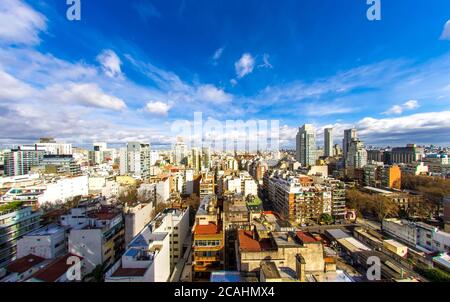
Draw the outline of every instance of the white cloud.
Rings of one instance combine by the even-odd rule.
[[[213,85],[207,84],[209,85],[204,85],[199,87],[197,91],[197,98],[202,101],[210,102],[215,103],[226,103],[230,101],[231,101],[232,97],[223,90],[218,88]]]
[[[19,44],[32,45],[40,43],[39,32],[47,30],[46,18],[41,14],[22,1],[18,0],[0,0],[0,42],[4,42],[12,44]]]
[[[114,96],[106,94],[102,90],[97,84],[87,83],[71,83],[64,85],[56,84],[46,89],[46,92],[50,94],[53,98],[72,105],[79,104],[90,107],[93,107],[118,111],[125,109],[126,105],[124,101]]]
[[[110,50],[103,50],[102,53],[97,56],[97,60],[102,66],[103,70],[107,76],[112,78],[114,77],[118,77],[122,76],[121,65],[122,63],[120,59],[114,51]]]
[[[415,109],[419,107],[419,104],[417,100],[411,100],[404,103],[404,107],[407,109],[411,110]]]
[[[405,111],[409,110],[413,110],[419,108],[419,102],[416,100],[410,100],[401,105],[395,105],[393,106],[388,110],[382,113],[386,115],[401,114]]]
[[[255,64],[255,60],[250,53],[246,53],[242,55],[242,57],[236,62],[235,63],[235,70],[238,78],[242,78],[249,74],[253,72]]]
[[[264,54],[263,57],[263,64],[262,64],[257,67],[261,68],[265,68],[272,69],[273,67],[273,66],[269,61],[270,56],[268,54]]]
[[[23,98],[29,96],[33,95],[33,88],[17,79],[4,71],[0,70],[0,100],[9,100],[9,101]]]
[[[213,56],[213,60],[215,61],[219,60],[222,56],[224,51],[224,47],[220,47],[222,48],[217,49],[214,54]]]
[[[147,112],[154,115],[165,116],[167,116],[170,109],[171,109],[172,105],[158,101],[151,101],[147,103],[144,109]]]
[[[442,40],[450,40],[450,20],[448,20],[444,26],[444,28],[440,38]]]

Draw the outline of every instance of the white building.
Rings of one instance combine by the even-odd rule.
[[[406,243],[429,252],[450,252],[450,234],[442,231],[437,228],[427,224],[419,222],[415,223],[397,219],[384,219],[382,225],[383,231],[392,236]]]
[[[150,144],[143,144],[136,142],[130,142],[132,143],[127,143],[127,147],[120,149],[120,174],[123,175],[131,174],[132,175],[140,178],[148,175],[151,164],[150,155]]]
[[[153,166],[154,166],[159,159],[159,152],[156,150],[151,150],[150,153],[150,165]]]
[[[186,169],[184,172],[184,177],[183,194],[187,194],[189,195],[193,193],[194,189],[194,177],[195,171],[191,169]]]
[[[123,249],[124,243],[124,225],[122,212],[112,207],[101,206],[98,202],[73,208],[70,213],[61,217],[61,224],[71,226],[68,243],[68,252],[84,258],[83,274],[87,274],[91,272],[99,265],[109,265],[113,263]]]
[[[126,206],[124,209],[125,227],[125,245],[127,246],[136,235],[141,232],[144,228],[151,220],[151,216],[154,210],[154,204],[153,202],[145,204],[137,204],[136,206],[130,207]]]
[[[161,213],[140,232],[132,241],[128,246],[126,251],[122,257],[105,275],[105,282],[167,282],[176,264],[183,254],[183,244],[189,231],[189,210],[182,211],[177,209],[167,209]]]
[[[56,224],[51,224],[24,235],[17,243],[17,258],[21,258],[31,254],[47,259],[53,259],[65,255],[67,252],[67,227],[60,226]]]
[[[45,189],[42,195],[39,196],[38,199],[39,204],[51,203],[50,204],[60,201],[64,202],[74,197],[79,196],[85,196],[89,194],[88,175],[82,175],[84,176],[68,177],[59,179],[53,182],[45,183]]]

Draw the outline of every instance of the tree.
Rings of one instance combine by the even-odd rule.
[[[325,213],[321,215],[320,220],[321,223],[328,225],[332,224],[334,220],[333,221],[333,217],[329,214],[327,213]]]
[[[119,196],[118,200],[118,204],[125,205],[131,205],[129,206],[136,204],[138,201],[138,192],[136,187],[132,186],[131,186]]]

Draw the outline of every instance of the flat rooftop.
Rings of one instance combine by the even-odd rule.
[[[57,224],[51,224],[40,228],[25,235],[26,237],[31,236],[47,236],[55,234],[59,232],[61,232],[65,231],[66,227],[61,226]]]

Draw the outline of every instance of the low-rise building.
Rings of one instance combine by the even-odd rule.
[[[18,240],[17,247],[17,258],[21,258],[31,254],[47,259],[53,259],[67,254],[68,227],[64,227],[57,224],[51,224],[40,228],[27,234],[22,238]]]
[[[106,267],[114,263],[116,259],[120,256],[124,248],[124,224],[122,211],[110,206],[104,206],[94,202],[94,203],[80,206],[71,210],[70,214],[61,217],[61,221],[63,225],[67,225],[71,227],[68,243],[68,252],[84,258],[83,274],[87,274],[91,272],[98,266],[102,265]]]
[[[189,210],[166,209],[147,225],[131,242],[128,246],[126,251],[119,261],[114,264],[105,274],[105,282],[166,282],[168,281],[175,266],[183,254],[183,244],[188,233],[189,227]]]

